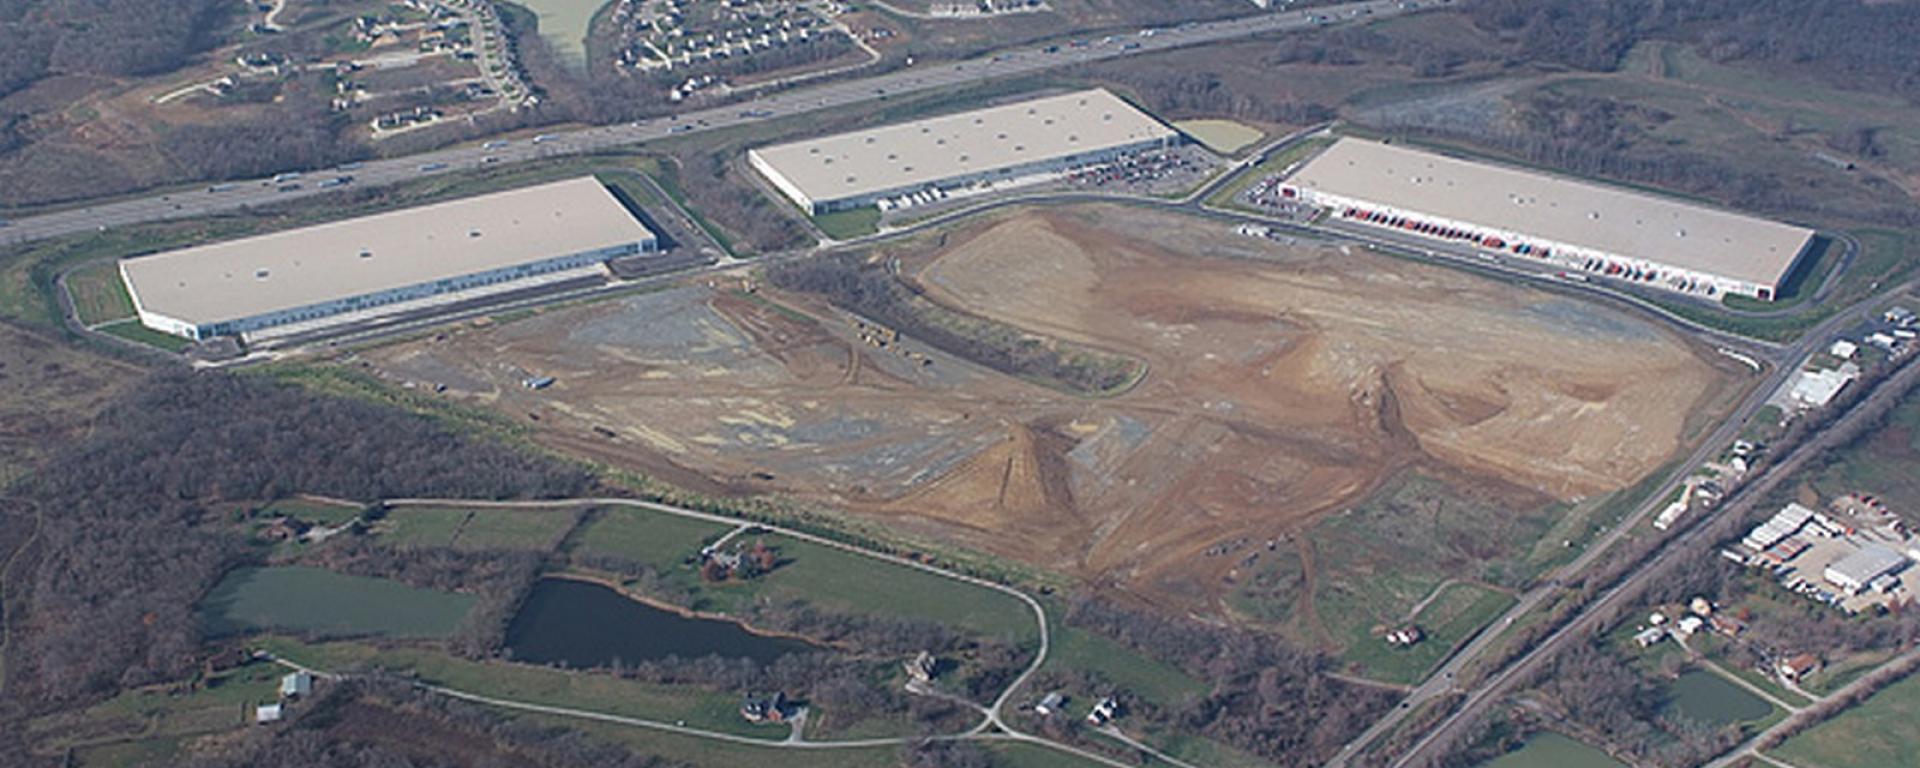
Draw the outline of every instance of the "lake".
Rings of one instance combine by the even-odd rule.
[[[1522,748],[1483,764],[1480,768],[1624,768],[1624,764],[1612,758],[1603,751],[1553,731],[1544,731],[1530,738]]]
[[[527,8],[539,17],[539,33],[565,62],[577,69],[584,69],[586,56],[585,41],[592,19],[610,0],[512,0],[517,4]]]
[[[1767,701],[1714,673],[1704,670],[1696,669],[1683,674],[1668,686],[1668,711],[1673,715],[1717,727],[1725,725],[1762,719],[1772,713],[1772,706]]]
[[[578,668],[609,666],[616,658],[628,664],[674,657],[693,658],[716,655],[765,663],[787,654],[812,650],[817,647],[799,640],[758,635],[733,622],[689,617],[633,600],[608,587],[579,580],[551,578],[538,582],[508,627],[507,643],[515,660],[539,664],[555,663]]]
[[[236,568],[219,582],[199,607],[208,634],[219,635],[258,630],[282,630],[330,635],[379,635],[403,637],[439,637],[451,634],[475,604],[474,596],[412,587],[392,580],[347,575],[312,567]]]

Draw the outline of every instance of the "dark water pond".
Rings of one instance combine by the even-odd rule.
[[[628,664],[676,657],[689,659],[712,655],[766,662],[788,654],[818,649],[806,641],[756,635],[731,622],[687,617],[627,598],[611,588],[589,582],[552,578],[539,581],[507,629],[507,643],[515,660],[539,664],[556,663],[572,667],[609,666],[616,659]]]

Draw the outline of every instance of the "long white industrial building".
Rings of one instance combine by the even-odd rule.
[[[611,258],[655,250],[658,240],[603,185],[591,176],[124,260],[118,266],[143,326],[196,340],[222,336],[241,336],[385,314],[442,301],[452,301],[525,287],[532,282],[590,274]]]
[[[1771,301],[1811,243],[1813,230],[1649,194],[1498,165],[1463,160],[1399,145],[1348,137],[1338,141],[1281,183],[1281,194],[1326,208],[1339,220],[1462,243],[1626,281],[1707,297],[1735,294]]]
[[[934,189],[948,190],[980,183],[1019,179],[1113,159],[1129,152],[1171,146],[1179,142],[1180,134],[1104,89],[1093,89],[916,121],[748,150],[749,164],[804,211],[817,214],[872,205],[882,199]]]

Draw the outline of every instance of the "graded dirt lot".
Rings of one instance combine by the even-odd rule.
[[[1214,223],[1132,209],[1092,207],[1010,214],[886,250],[903,275],[942,303],[1032,331],[1139,357],[1150,367],[1142,383],[1116,398],[1084,399],[985,370],[906,340],[882,349],[859,342],[852,318],[807,296],[739,293],[733,283],[679,287],[372,351],[366,358],[384,375],[488,403],[537,421],[549,443],[709,491],[783,494],[846,508],[918,532],[1074,573],[1188,611],[1216,604],[1230,563],[1207,552],[1231,540],[1288,539],[1318,517],[1354,505],[1400,471],[1416,468],[1538,507],[1624,488],[1664,462],[1681,446],[1695,417],[1710,416],[1730,377],[1701,351],[1650,323],[1578,300],[1367,253],[1243,238]],[[519,385],[530,374],[556,376],[559,383],[535,392]],[[932,356],[925,366],[902,356],[900,348]]]

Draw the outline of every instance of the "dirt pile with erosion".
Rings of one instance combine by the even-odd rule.
[[[1225,540],[1278,538],[1358,501],[1394,474],[1411,466],[1542,504],[1575,500],[1630,485],[1673,455],[1730,376],[1703,351],[1649,322],[1592,303],[1356,250],[1244,238],[1215,223],[1131,209],[1093,207],[1009,214],[875,255],[899,260],[899,274],[942,304],[1048,336],[1138,357],[1149,373],[1129,392],[1100,400],[1071,395],[984,369],[903,338],[877,346],[859,319],[814,297],[743,291],[740,280],[682,286],[374,350],[365,357],[383,375],[491,405],[535,425],[541,441],[707,491],[782,494],[835,505],[910,530],[1073,573],[1164,603],[1193,608],[1217,598],[1223,564],[1202,554]],[[554,376],[558,383],[538,391],[521,385],[530,376]]]

